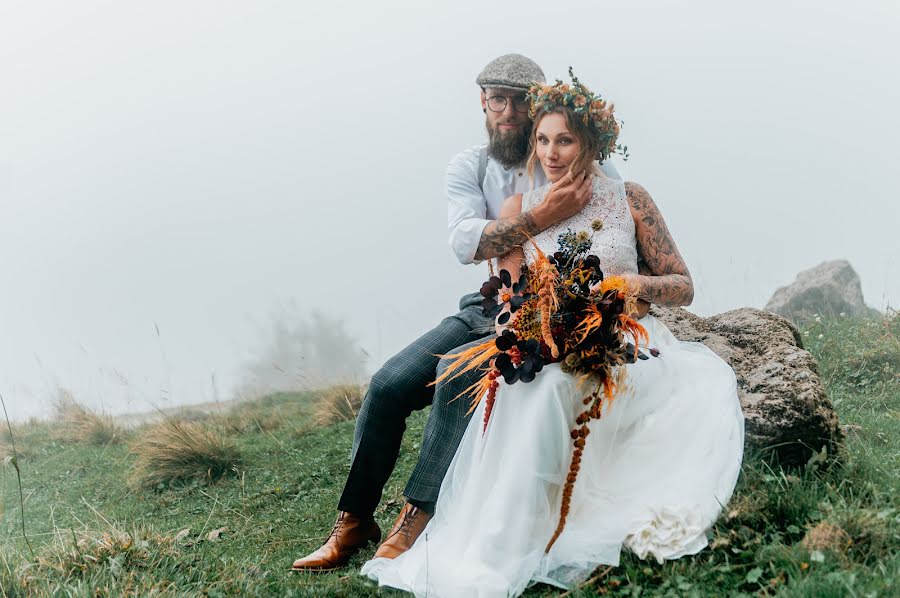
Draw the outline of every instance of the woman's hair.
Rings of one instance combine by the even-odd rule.
[[[527,162],[527,170],[533,186],[535,165],[538,161],[536,152],[538,124],[547,114],[558,113],[564,115],[568,131],[579,141],[579,151],[575,158],[570,165],[569,171],[573,176],[585,170],[590,174],[600,174],[595,162],[601,150],[601,142],[596,130],[589,125],[585,125],[582,118],[576,115],[570,108],[563,106],[557,106],[548,111],[542,110],[535,116],[530,139],[531,148]]]

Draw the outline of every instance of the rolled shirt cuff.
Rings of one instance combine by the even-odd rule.
[[[491,220],[474,218],[470,218],[459,222],[451,232],[449,240],[449,244],[454,253],[461,264],[474,264],[481,263],[482,260],[475,260],[475,255],[484,230]]]

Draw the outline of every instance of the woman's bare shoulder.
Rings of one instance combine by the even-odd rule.
[[[645,212],[649,210],[656,210],[656,205],[649,193],[645,188],[636,182],[632,181],[625,181],[624,184],[626,195],[633,211]]]

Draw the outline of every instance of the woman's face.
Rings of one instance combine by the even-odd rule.
[[[565,175],[578,154],[580,147],[580,142],[568,129],[564,115],[559,113],[550,113],[543,117],[538,124],[535,137],[535,148],[536,154],[549,181],[555,182]]]

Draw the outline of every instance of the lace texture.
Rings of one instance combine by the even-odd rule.
[[[558,249],[558,236],[570,229],[575,232],[586,231],[592,234],[593,243],[591,253],[598,256],[605,275],[619,275],[625,273],[638,273],[634,223],[626,197],[624,184],[621,180],[602,176],[595,176],[592,196],[587,206],[575,215],[548,228],[534,237],[534,241],[544,253],[551,254]],[[523,194],[522,207],[523,212],[532,208],[542,202],[550,188],[549,184]],[[599,219],[603,222],[603,228],[597,232],[592,232],[592,222]],[[525,247],[526,259],[531,262],[534,252],[529,243]]]

